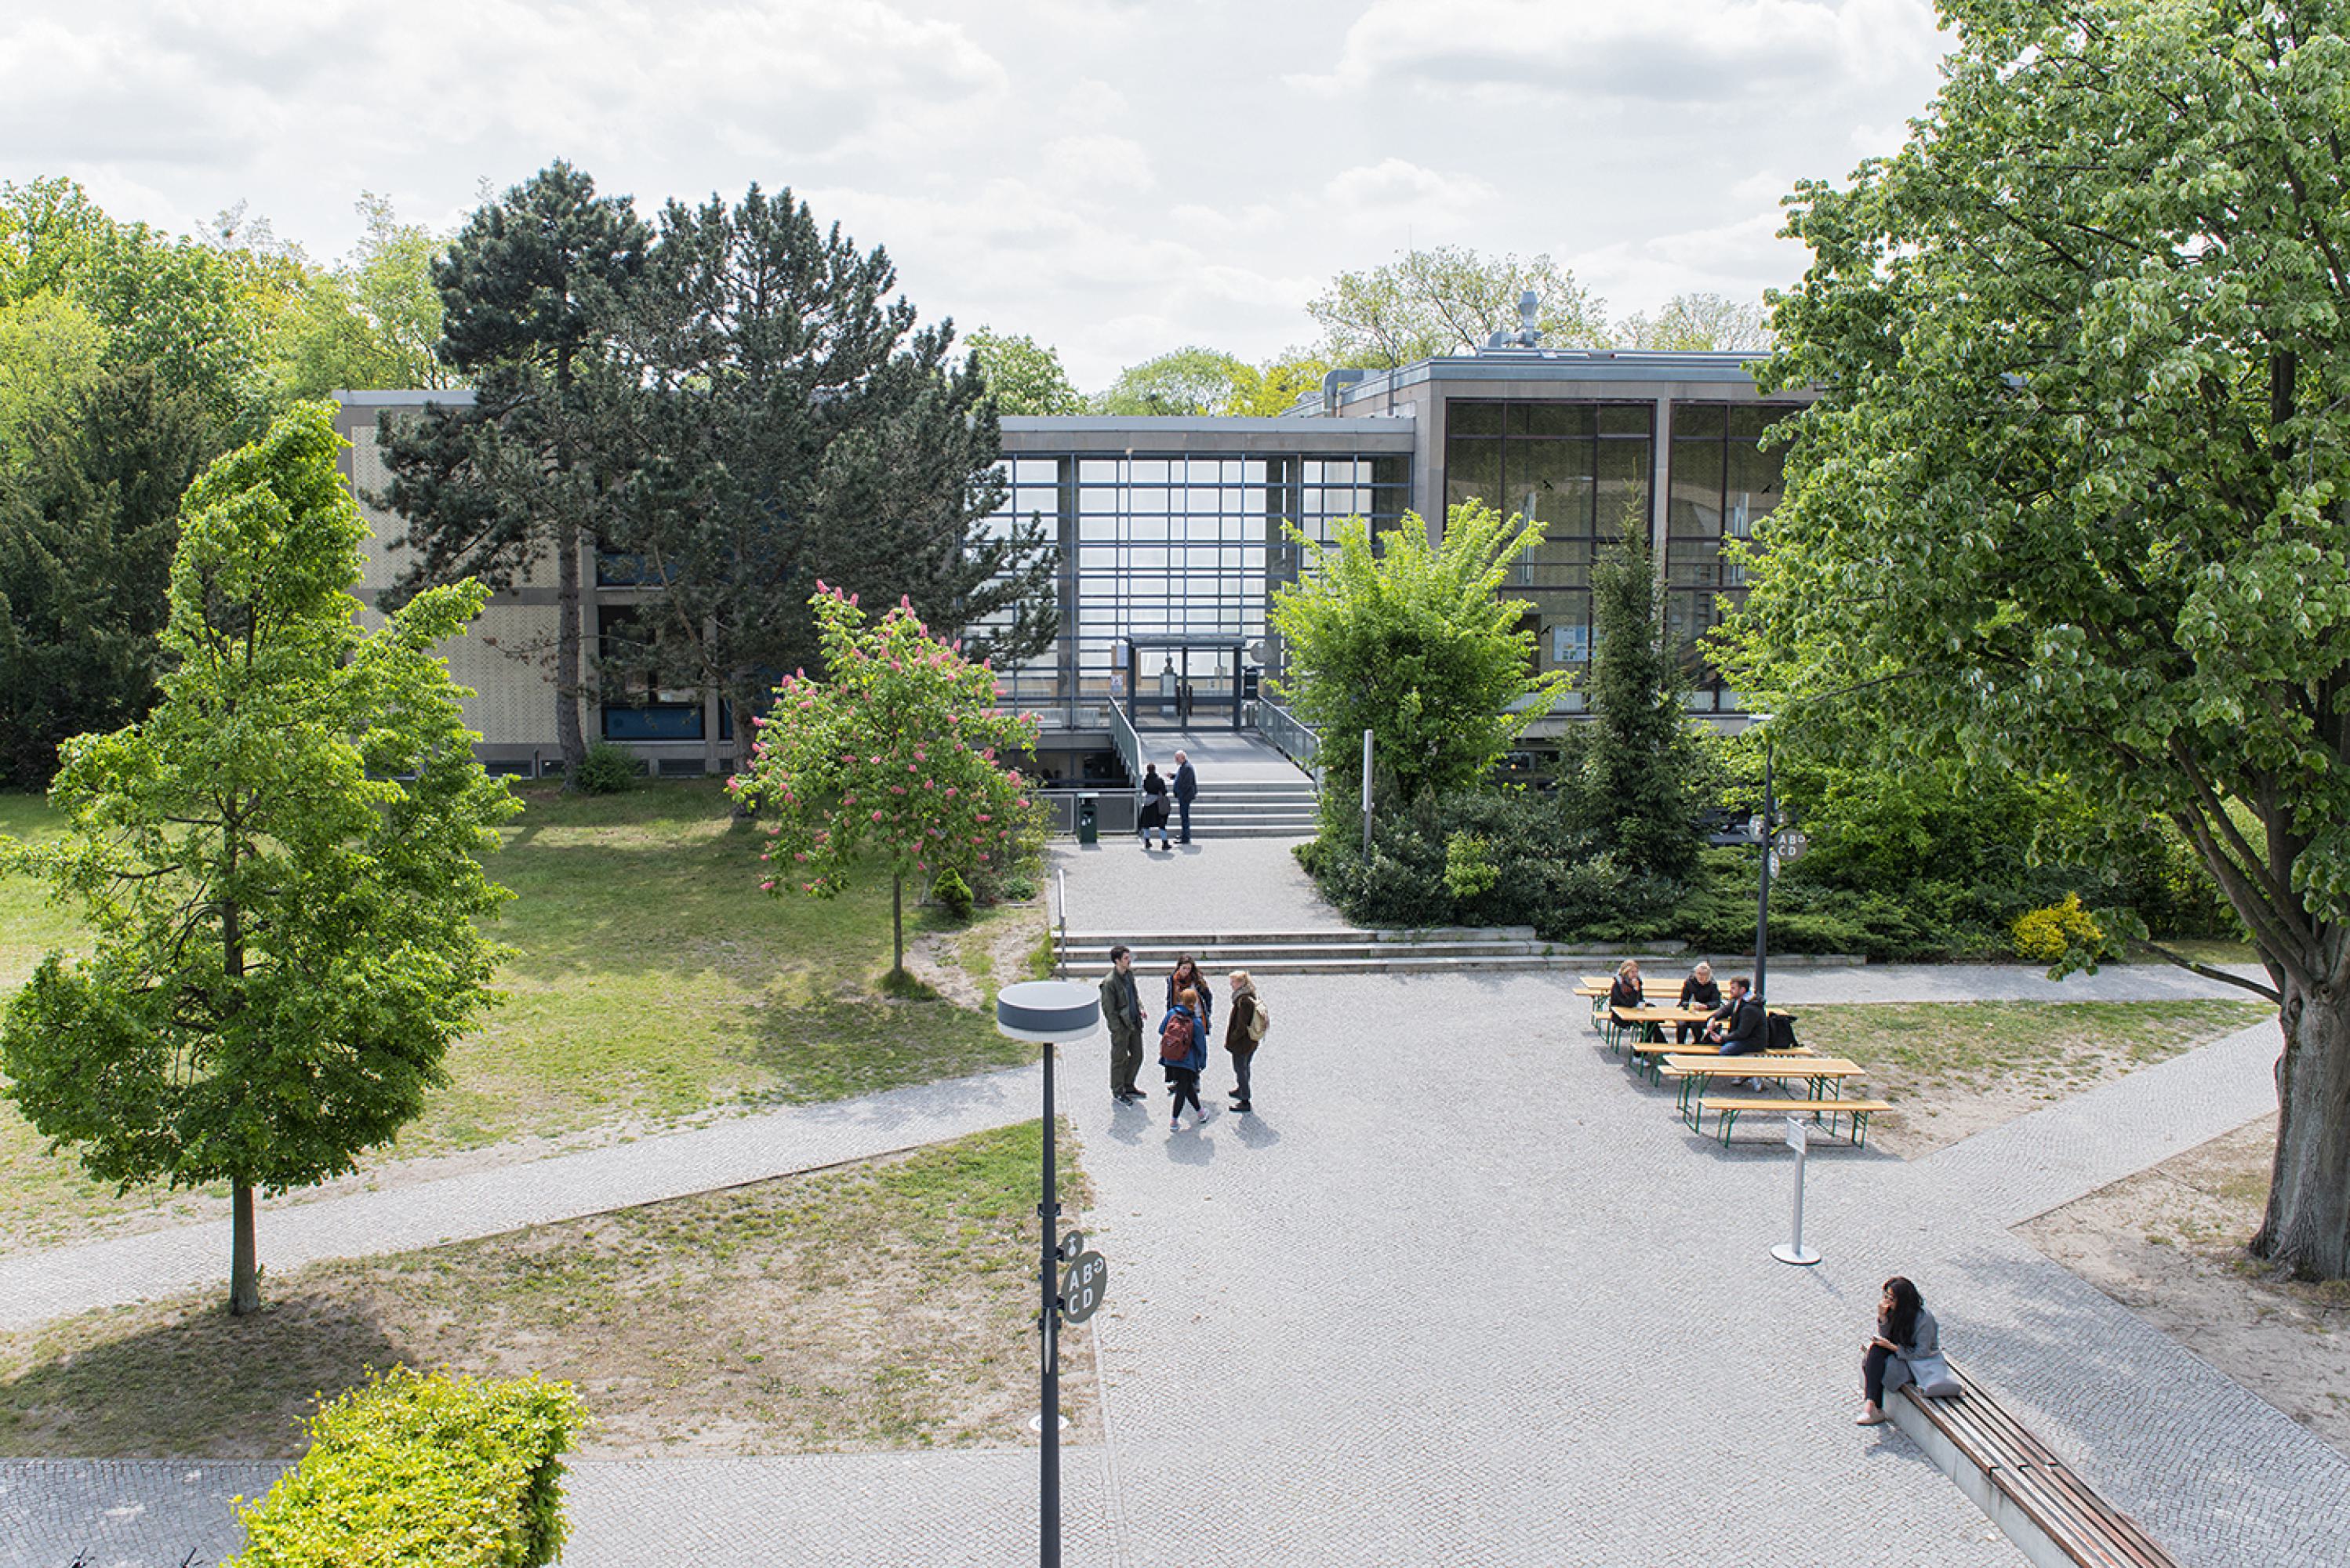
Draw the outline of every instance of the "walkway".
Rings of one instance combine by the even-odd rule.
[[[1955,1350],[2090,1477],[2198,1568],[2334,1568],[2350,1534],[2350,1467],[2333,1449],[2009,1234],[2007,1223],[2264,1111],[2272,1039],[2253,1029],[1915,1162],[1837,1147],[1814,1158],[1810,1239],[1828,1261],[1807,1272],[1769,1259],[1786,1225],[1788,1157],[1762,1140],[1727,1151],[1690,1133],[1596,1042],[1552,976],[1296,977],[1279,985],[1253,1116],[1170,1137],[1159,1107],[1115,1108],[1099,1091],[1101,1046],[1072,1049],[1067,1104],[1099,1201],[1080,1223],[1112,1261],[1111,1301],[1097,1322],[1107,1442],[1067,1453],[1071,1563],[1715,1564],[1771,1561],[1933,1565],[2015,1564],[2019,1556],[1898,1434],[1850,1428],[1855,1357],[1885,1274],[1919,1277]],[[572,1480],[573,1568],[712,1561],[908,1564],[1020,1561],[1034,1543],[1034,1451],[580,1462]],[[0,1464],[0,1563],[57,1568],[77,1550],[144,1568],[235,1544],[219,1500],[265,1483],[267,1467],[161,1462]],[[681,1139],[754,1127],[802,1140],[796,1159],[1031,1115],[1025,1075],[999,1075],[865,1104],[727,1124]],[[661,1197],[704,1170],[743,1180],[755,1164],[652,1138],[607,1151],[605,1199],[642,1173]],[[271,1264],[335,1209],[412,1189],[289,1209],[264,1230]],[[525,1172],[488,1172],[464,1202],[520,1204]],[[567,1182],[546,1182],[538,1199],[576,1213]]]

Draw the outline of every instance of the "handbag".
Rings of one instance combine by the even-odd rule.
[[[1963,1393],[1962,1386],[1944,1356],[1937,1353],[1905,1359],[1918,1394],[1926,1397],[1945,1398]]]

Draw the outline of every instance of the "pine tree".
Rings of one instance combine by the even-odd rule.
[[[473,576],[495,589],[509,589],[540,557],[552,554],[556,575],[558,623],[553,652],[558,742],[567,772],[586,757],[579,708],[584,691],[581,549],[611,524],[613,492],[630,466],[616,436],[628,389],[613,380],[610,331],[644,265],[648,234],[625,196],[598,197],[588,175],[559,160],[473,214],[433,272],[445,307],[438,357],[477,386],[473,404],[435,406],[413,421],[384,416],[385,458],[395,477],[386,499],[409,524],[404,539],[417,558],[390,599],[395,604],[423,587]]]

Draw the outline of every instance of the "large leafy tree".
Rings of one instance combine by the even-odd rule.
[[[598,196],[588,175],[558,161],[474,212],[433,271],[444,306],[438,358],[476,386],[473,402],[433,406],[415,420],[384,416],[384,458],[394,477],[386,499],[409,524],[402,542],[415,553],[397,597],[428,585],[473,577],[504,590],[552,556],[556,585],[557,627],[552,649],[523,651],[551,658],[558,743],[568,771],[584,760],[582,549],[614,525],[613,493],[634,462],[613,410],[631,387],[617,379],[611,344],[617,317],[643,266],[648,235],[625,196]]]
[[[753,187],[741,202],[667,206],[646,272],[625,314],[626,434],[613,444],[638,455],[620,489],[612,541],[661,592],[643,607],[638,661],[718,693],[733,709],[739,735],[783,671],[824,664],[809,595],[819,576],[849,592],[906,598],[920,618],[968,641],[973,654],[1017,660],[1043,649],[1054,634],[1052,559],[1035,523],[992,526],[1003,495],[999,429],[979,364],[954,357],[951,326],[919,327],[885,251],[860,252],[838,229],[820,229],[806,203]]]
[[[1332,364],[1387,369],[1434,356],[1473,352],[1495,331],[1518,329],[1520,295],[1530,288],[1539,296],[1538,324],[1550,346],[1603,346],[1608,336],[1602,304],[1546,254],[1522,261],[1516,254],[1488,256],[1461,246],[1414,249],[1367,271],[1341,273],[1307,306],[1325,334],[1321,350]]]
[[[864,869],[880,869],[893,879],[893,976],[903,976],[902,890],[908,876],[928,884],[951,874],[969,880],[1033,855],[1041,843],[1039,814],[1024,778],[1004,759],[1033,749],[1038,732],[1035,716],[998,711],[993,674],[931,634],[904,599],[877,622],[868,621],[852,597],[819,582],[813,604],[827,674],[820,680],[797,672],[779,685],[772,712],[762,720],[749,766],[729,784],[740,802],[775,815],[763,890],[834,897]]]
[[[1805,182],[1793,197],[1791,229],[1814,254],[1803,286],[1778,304],[1773,384],[1822,389],[1797,427],[1787,499],[1772,516],[1735,670],[1767,701],[1861,681],[1918,745],[1953,744],[1982,765],[2054,778],[2171,822],[2199,849],[2253,937],[2280,1008],[2279,1129],[2268,1211],[2251,1250],[2293,1271],[2350,1273],[2350,168],[2340,153],[2350,117],[2350,5],[2333,0],[1943,0],[1958,41],[1942,91],[1898,155],[1863,164],[1846,188]]]
[[[1094,400],[1095,412],[1119,417],[1201,417],[1222,412],[1249,368],[1234,357],[1212,348],[1188,345],[1124,369],[1115,381]]]
[[[1666,351],[1758,351],[1770,349],[1773,342],[1766,306],[1759,300],[1732,298],[1718,294],[1700,291],[1676,295],[1653,315],[1636,313],[1620,322],[1615,331],[1616,339],[1627,348]]]
[[[279,395],[298,399],[346,389],[439,389],[457,384],[461,374],[434,353],[442,330],[443,303],[433,278],[433,265],[446,242],[424,225],[400,223],[388,199],[365,192],[356,204],[366,228],[352,254],[329,268],[306,268],[299,297],[288,309],[273,336],[269,373]]]
[[[1480,782],[1529,724],[1547,713],[1565,678],[1532,671],[1535,636],[1520,623],[1532,607],[1504,596],[1511,566],[1542,539],[1541,525],[1471,501],[1451,508],[1440,543],[1431,546],[1423,520],[1408,513],[1399,525],[1374,536],[1365,519],[1347,518],[1326,546],[1293,528],[1291,537],[1309,556],[1304,579],[1275,590],[1269,616],[1288,649],[1289,675],[1277,688],[1303,720],[1329,738],[1321,760],[1332,785],[1325,799],[1352,799],[1360,786],[1359,735],[1374,732],[1374,771],[1391,777],[1404,801]]]
[[[0,840],[6,867],[38,873],[81,909],[95,943],[87,958],[49,955],[0,1017],[0,1052],[12,1096],[35,1128],[78,1151],[91,1175],[123,1185],[227,1182],[233,1190],[231,1311],[259,1305],[254,1198],[343,1173],[420,1112],[451,1039],[488,1003],[495,951],[474,925],[504,897],[479,865],[515,803],[479,766],[436,644],[460,632],[484,598],[478,584],[421,594],[377,633],[361,634],[349,594],[367,528],[338,471],[330,408],[306,403],[276,423],[263,441],[219,459],[188,492],[172,576],[161,701],[140,724],[69,742],[52,794],[72,823],[61,844],[36,849]]]
[[[182,493],[219,448],[215,428],[194,393],[166,389],[152,369],[134,365],[77,386],[29,431],[9,467],[0,470],[0,778],[15,788],[46,787],[63,742],[84,732],[112,729],[143,715],[154,696]]]

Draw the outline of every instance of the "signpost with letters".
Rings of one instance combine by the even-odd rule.
[[[1821,1262],[1821,1255],[1804,1246],[1803,1236],[1804,1162],[1808,1141],[1804,1121],[1791,1115],[1786,1120],[1785,1141],[1796,1154],[1794,1203],[1793,1236],[1791,1241],[1776,1245],[1772,1249],[1773,1256],[1782,1262],[1804,1267]]]

